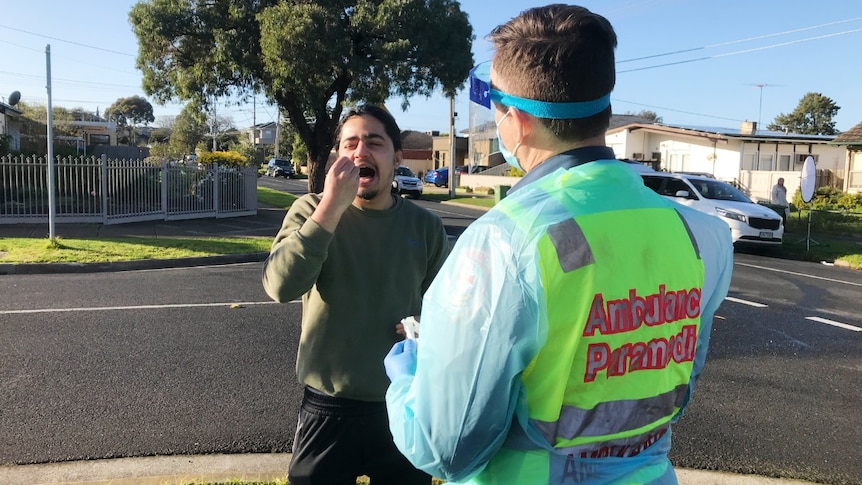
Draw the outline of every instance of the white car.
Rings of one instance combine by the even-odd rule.
[[[403,165],[396,167],[392,184],[392,193],[400,195],[405,194],[415,199],[419,199],[423,192],[423,182],[407,167]]]
[[[733,243],[781,246],[784,230],[781,216],[773,210],[765,206],[754,203],[742,192],[729,184],[707,176],[652,171],[640,173],[645,185],[660,195],[676,202],[706,213],[718,216],[730,227]]]

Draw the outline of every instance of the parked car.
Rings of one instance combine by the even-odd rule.
[[[449,178],[449,174],[448,167],[444,167],[434,170],[430,170],[425,174],[424,178],[424,182],[428,183],[433,184],[437,187],[448,186]]]
[[[728,183],[705,176],[653,171],[640,173],[645,185],[657,193],[669,199],[708,214],[717,215],[730,226],[733,244],[778,245],[782,243],[784,229],[781,216],[773,210],[753,202],[742,192]]]
[[[279,177],[279,176],[293,179],[296,175],[294,167],[290,160],[282,158],[271,158],[268,163],[267,168],[266,175],[272,177]]]
[[[399,166],[395,168],[394,178],[392,184],[392,193],[399,195],[406,194],[415,199],[420,198],[423,192],[423,185],[421,180],[406,166]]]

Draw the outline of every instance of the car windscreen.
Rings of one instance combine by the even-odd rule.
[[[407,167],[401,166],[400,166],[396,168],[395,175],[413,177],[415,177],[414,173]]]
[[[689,178],[688,180],[698,191],[705,198],[715,200],[719,200],[743,202],[753,203],[744,193],[727,183],[716,180],[700,179],[693,179]]]

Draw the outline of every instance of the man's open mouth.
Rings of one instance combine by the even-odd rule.
[[[372,168],[370,167],[364,166],[359,168],[359,177],[362,178],[370,178],[375,176],[376,175],[376,171]]]

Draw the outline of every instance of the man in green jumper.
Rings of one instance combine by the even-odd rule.
[[[404,316],[419,315],[422,297],[448,254],[448,241],[440,217],[390,192],[395,168],[403,161],[400,131],[393,117],[382,108],[366,104],[343,115],[336,137],[337,158],[328,169],[323,194],[306,194],[292,205],[274,241],[263,271],[263,287],[273,300],[285,303],[302,296],[303,307],[302,328],[296,366],[299,382],[305,386],[288,478],[291,484],[354,484],[358,475],[368,475],[374,484],[429,484],[432,477],[414,468],[393,445],[384,402],[389,381],[380,362],[399,337],[395,327]]]

